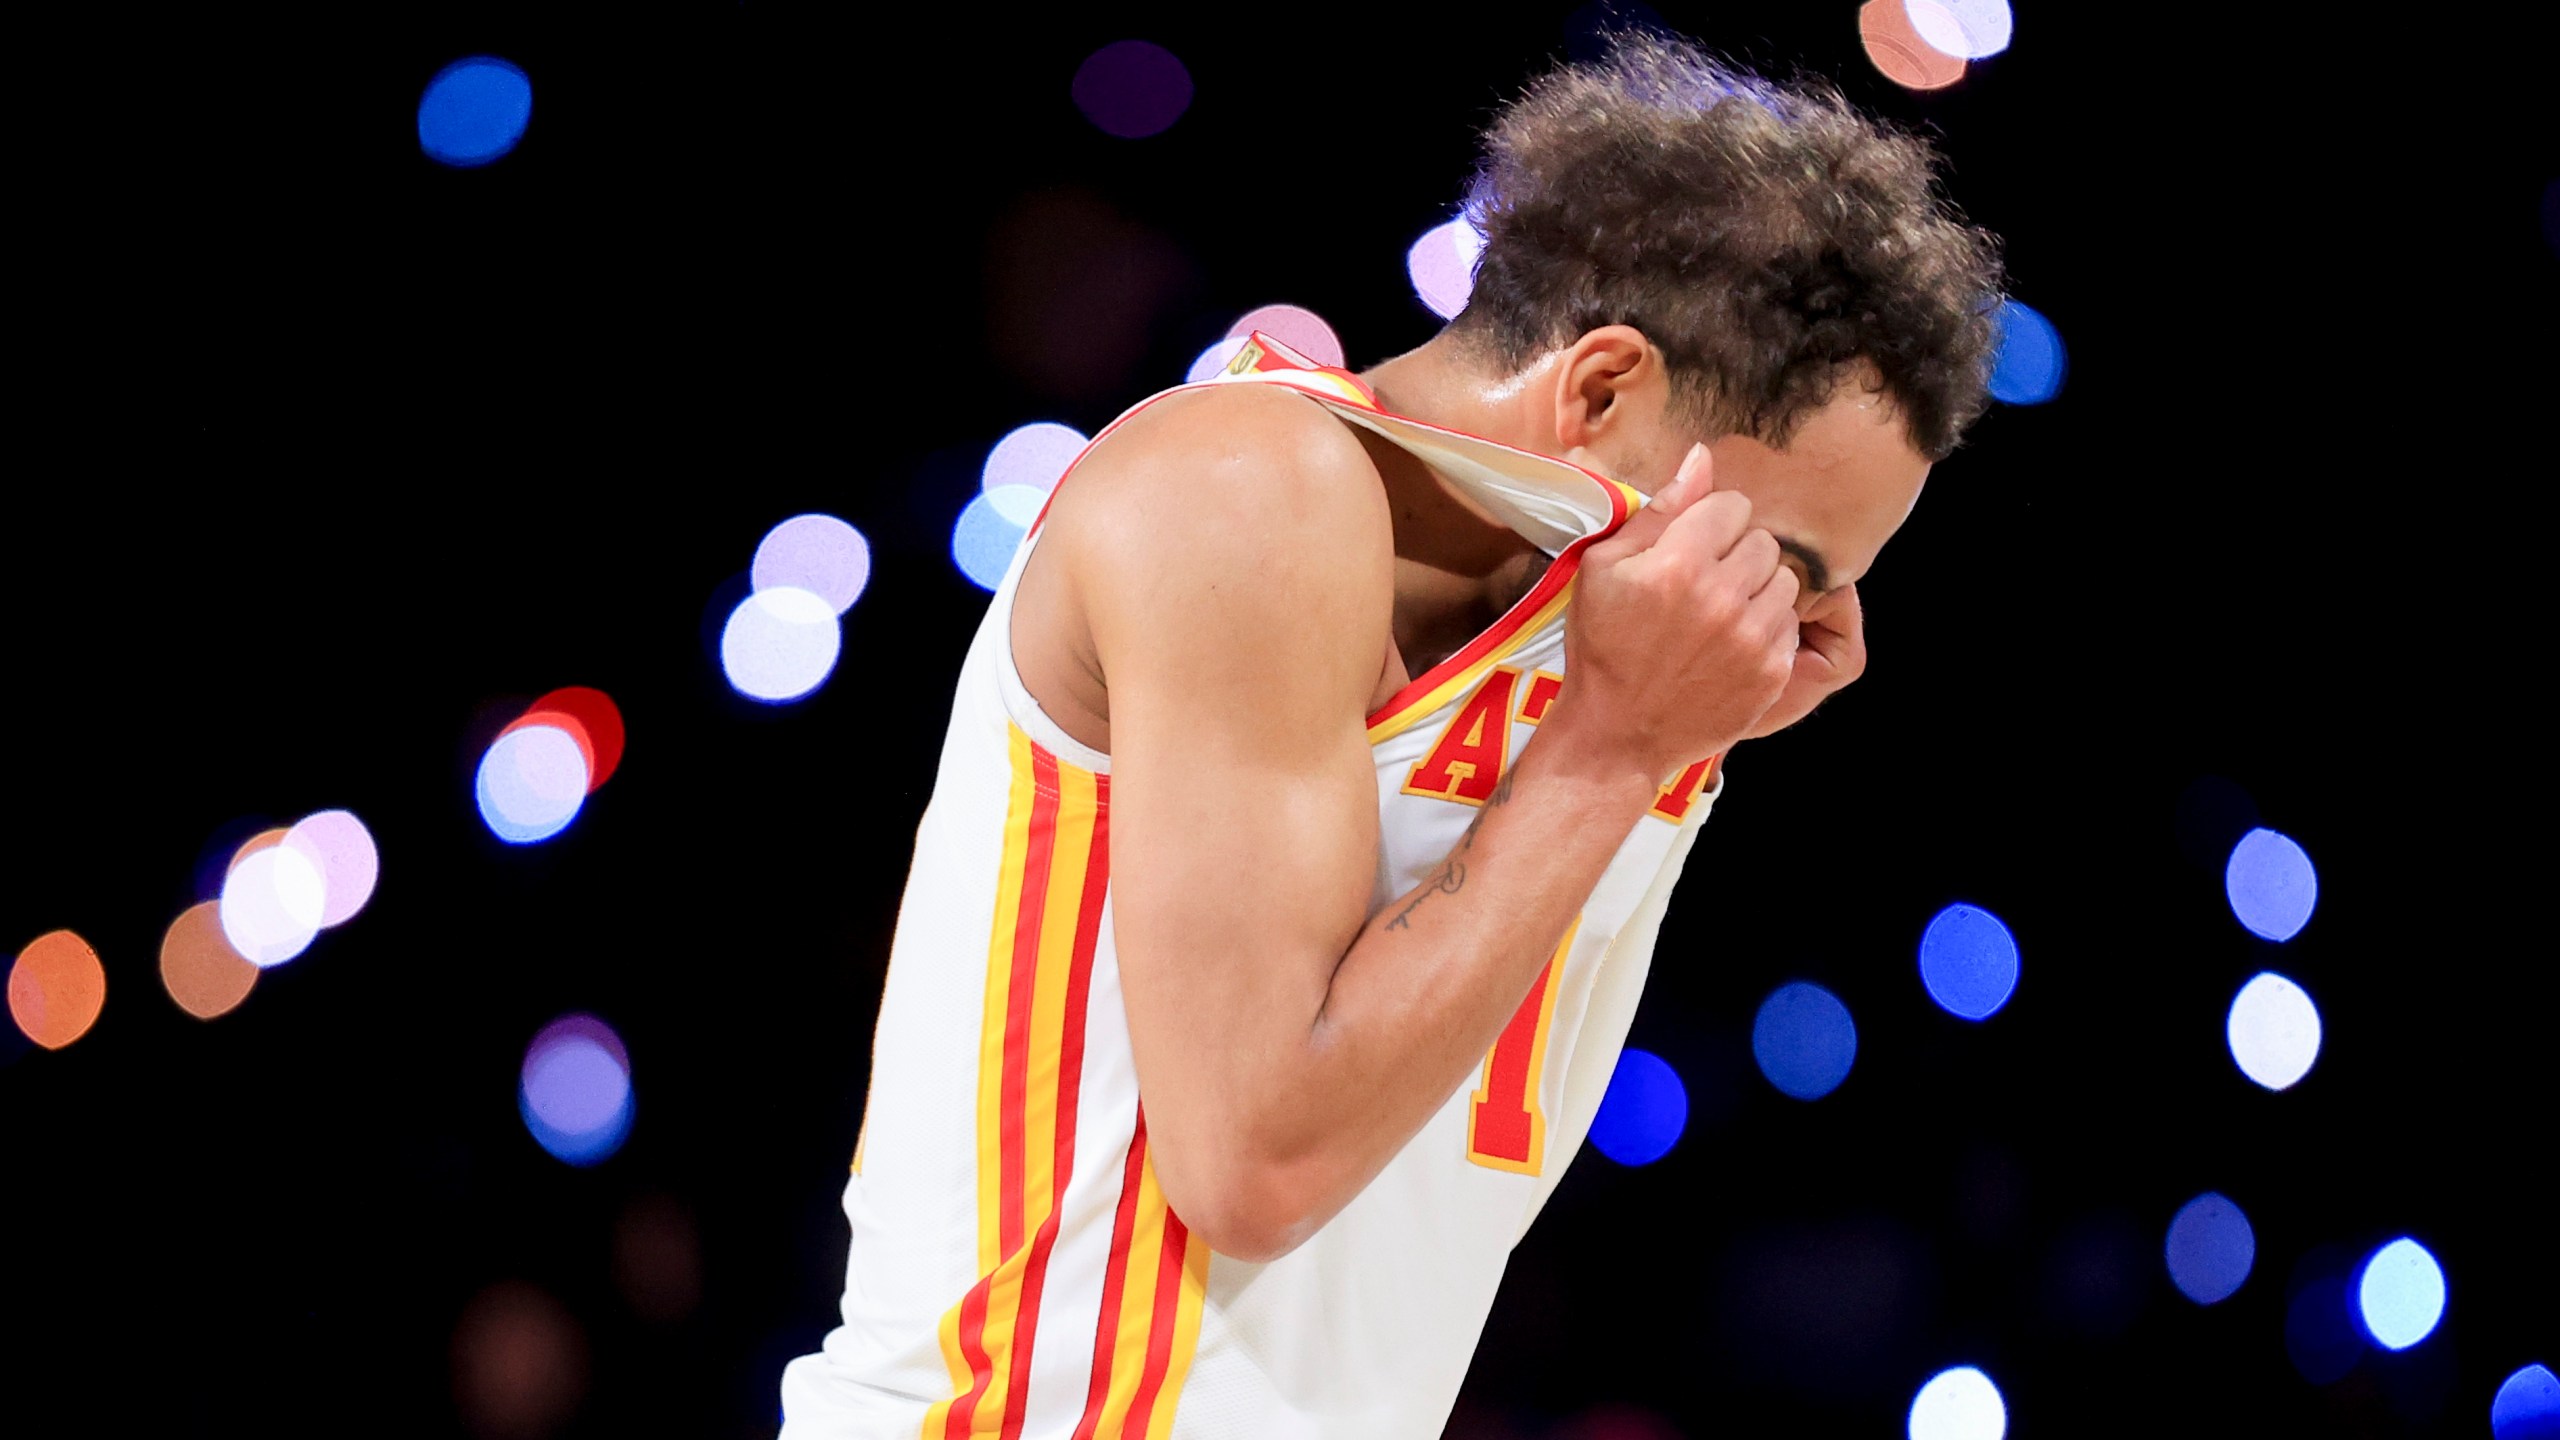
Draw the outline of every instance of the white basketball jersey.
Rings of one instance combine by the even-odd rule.
[[[1453,1406],[1509,1254],[1585,1137],[1620,1054],[1672,884],[1721,782],[1705,759],[1668,778],[1651,813],[1637,823],[1483,1064],[1351,1203],[1291,1254],[1260,1265],[1211,1254],[1170,1210],[1155,1180],[1119,988],[1111,915],[1109,758],[1067,737],[1029,695],[1010,661],[1009,616],[1032,529],[969,649],[899,916],[875,1036],[865,1121],[843,1202],[852,1234],[841,1325],[783,1373],[784,1440],[1302,1440],[1431,1440]],[[1407,450],[1553,557],[1545,577],[1497,623],[1369,717],[1383,837],[1372,911],[1432,876],[1554,701],[1565,666],[1563,618],[1582,551],[1643,503],[1639,494],[1560,461],[1382,412],[1361,382],[1256,334],[1217,383],[1283,383]]]

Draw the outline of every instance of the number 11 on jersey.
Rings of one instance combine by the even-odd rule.
[[[1578,917],[1485,1058],[1481,1081],[1474,1093],[1470,1110],[1468,1159],[1491,1168],[1532,1175],[1540,1173],[1547,1126],[1539,1094],[1546,1047],[1561,972],[1579,926]]]

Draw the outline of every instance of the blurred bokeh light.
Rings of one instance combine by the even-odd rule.
[[[2216,1304],[2236,1292],[2248,1277],[2255,1258],[2254,1232],[2241,1209],[2219,1193],[2209,1192],[2190,1200],[2174,1217],[2166,1238],[2166,1264],[2176,1288],[2200,1305]]]
[[[1994,315],[1996,354],[1988,389],[1994,398],[2013,405],[2036,405],[2053,399],[2061,388],[2067,368],[2067,356],[2061,337],[2052,322],[2039,312],[2014,299],[2002,299]]]
[[[2518,1369],[2501,1385],[2492,1402],[2491,1418],[2494,1440],[2560,1440],[2560,1378],[2547,1366],[2535,1362]]]
[[[2397,1351],[2416,1345],[2434,1331],[2446,1307],[2446,1285],[2443,1270],[2433,1255],[2414,1239],[2403,1237],[2381,1246],[2363,1266],[2356,1283],[2356,1305],[2366,1330],[2379,1345]]]
[[[588,1348],[582,1329],[566,1307],[544,1291],[520,1281],[505,1281],[483,1290],[464,1307],[455,1328],[452,1351],[454,1401],[467,1431],[480,1440],[543,1440],[558,1433],[578,1409],[588,1388]]]
[[[1816,1100],[1828,1094],[1844,1080],[1853,1065],[1856,1048],[1856,1030],[1846,1007],[1830,990],[1809,982],[1792,982],[1773,991],[1760,1005],[1752,1028],[1752,1054],[1765,1077],[1782,1092],[1799,1100]]]
[[[320,874],[324,893],[319,926],[328,929],[343,923],[358,913],[372,896],[379,877],[379,855],[369,830],[350,811],[336,809],[313,813],[297,822],[284,836],[280,844],[301,854]]]
[[[532,88],[525,72],[511,62],[489,55],[456,60],[439,71],[424,88],[417,110],[417,134],[422,151],[439,163],[458,168],[480,167],[502,158],[518,144],[528,124],[532,105]]]
[[[2019,975],[2019,952],[2013,934],[1997,917],[1980,907],[1959,903],[1944,907],[1926,927],[1918,951],[1923,982],[1932,999],[1942,1008],[1961,1018],[1979,1021],[1998,1011],[2012,995]]]
[[[590,794],[614,774],[626,748],[626,730],[619,708],[607,693],[593,687],[573,686],[554,690],[540,697],[509,729],[532,724],[549,724],[566,732],[578,743],[589,769],[587,788]]]
[[[682,1321],[700,1305],[703,1283],[699,1233],[691,1210],[667,1195],[647,1195],[634,1199],[623,1211],[614,1230],[613,1272],[616,1286],[635,1313],[653,1323],[670,1324]]]
[[[2003,51],[2012,39],[2014,18],[2007,0],[1903,0],[1906,17],[1917,35],[1928,47],[1957,60],[1979,60]]]
[[[48,1050],[59,1050],[87,1034],[102,1012],[106,980],[104,968],[91,945],[71,930],[56,930],[37,937],[17,955],[8,978],[8,1003],[13,1020],[25,1037]]]
[[[1445,320],[1454,318],[1465,306],[1471,293],[1475,266],[1483,246],[1483,236],[1469,218],[1462,215],[1426,230],[1407,250],[1407,272],[1416,294],[1434,314]]]
[[[221,928],[234,951],[260,967],[272,967],[298,957],[319,933],[326,910],[326,881],[322,870],[306,848],[265,842],[263,834],[248,845],[223,882],[218,911]]]
[[[1685,1128],[1689,1110],[1686,1088],[1671,1065],[1655,1053],[1631,1047],[1622,1051],[1588,1135],[1591,1143],[1610,1159],[1626,1166],[1641,1166],[1659,1159],[1675,1145]]]
[[[234,949],[222,931],[217,901],[200,902],[181,912],[165,933],[159,955],[160,974],[167,992],[181,1008],[199,1019],[211,1019],[230,1011],[247,998],[261,969]]]
[[[981,470],[981,491],[991,494],[1006,487],[1023,487],[1046,496],[1090,442],[1084,434],[1062,423],[1042,421],[1022,425],[1006,433],[992,446]]]
[[[954,525],[951,554],[957,567],[973,583],[992,593],[1000,584],[1027,532],[1028,522],[1011,518],[1029,504],[1036,518],[1038,504],[1045,499],[1042,492],[1019,486],[1004,487],[1005,495],[982,491],[965,506]]]
[[[2308,1267],[2313,1272],[2299,1278],[2287,1305],[2284,1337],[2288,1356],[2304,1379],[2317,1386],[2333,1383],[2353,1369],[2368,1347],[2354,1313],[2349,1279],[2320,1267]]]
[[[628,1055],[618,1035],[600,1019],[582,1013],[563,1016],[544,1028],[528,1046],[520,1077],[519,1109],[528,1130],[547,1153],[575,1166],[591,1166],[611,1156],[627,1137],[633,1118],[633,1094]]]
[[[566,730],[554,724],[534,723],[506,730],[486,749],[475,780],[475,801],[491,832],[510,844],[531,844],[556,836],[575,819],[590,789],[586,749]]]
[[[1962,1366],[1940,1371],[1920,1388],[1909,1411],[1908,1432],[1910,1440],[2002,1440],[2007,1422],[2005,1403],[1996,1385],[1978,1367]]]
[[[752,590],[791,586],[820,596],[841,617],[864,591],[871,573],[871,554],[867,539],[851,524],[830,514],[810,513],[789,518],[769,530],[757,547],[750,568]]]
[[[1895,83],[1911,90],[1926,91],[1945,88],[1964,76],[1968,67],[1962,59],[1943,53],[1925,41],[1913,25],[1904,0],[1867,0],[1858,13],[1862,46],[1877,70]]]
[[[2317,873],[2302,846],[2279,832],[2261,827],[2249,831],[2233,846],[2225,870],[2225,889],[2232,911],[2243,926],[2263,938],[2280,942],[2290,940],[2306,925],[2317,903]]]
[[[2313,1066],[2321,1047],[2322,1031],[2319,1013],[2308,994],[2292,980],[2272,972],[2262,972],[2246,982],[2234,999],[2227,1021],[2227,1040],[2237,1065],[2250,1079],[2270,1090],[2284,1090],[2299,1081]]]
[[[1199,383],[1211,380],[1223,373],[1248,341],[1248,337],[1229,335],[1214,341],[1199,352],[1186,370],[1185,383]]]
[[[1074,104],[1098,129],[1121,138],[1142,138],[1162,133],[1178,121],[1193,100],[1194,88],[1190,74],[1179,58],[1160,45],[1131,38],[1107,44],[1090,54],[1079,66],[1069,87]]]
[[[721,636],[722,667],[732,687],[750,699],[777,704],[800,700],[816,690],[831,674],[841,650],[841,631],[835,610],[819,595],[789,585],[754,591],[734,608]]]
[[[1257,329],[1309,358],[1322,367],[1343,367],[1346,353],[1334,329],[1313,311],[1291,304],[1270,304],[1248,311],[1229,327],[1229,338],[1248,336]]]

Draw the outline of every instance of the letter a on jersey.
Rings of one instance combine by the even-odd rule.
[[[1478,807],[1492,795],[1507,758],[1512,701],[1520,672],[1512,667],[1496,667],[1461,707],[1408,777],[1403,793],[1450,799]]]

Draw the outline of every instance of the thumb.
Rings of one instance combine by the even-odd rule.
[[[1605,563],[1649,549],[1680,513],[1713,491],[1712,459],[1704,443],[1694,444],[1681,461],[1672,480],[1654,493],[1643,507],[1619,526],[1602,544],[1593,546],[1592,558]]]

